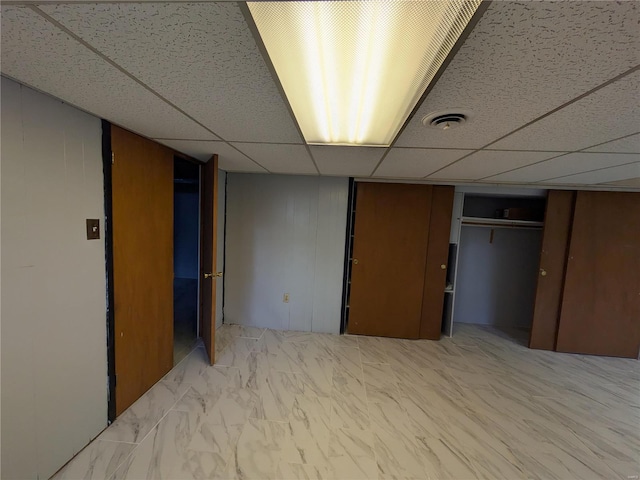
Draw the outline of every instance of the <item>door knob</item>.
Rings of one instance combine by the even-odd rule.
[[[204,277],[205,279],[213,277],[213,274],[211,273],[204,273]]]
[[[447,269],[446,268],[446,265],[445,264],[441,264],[440,268],[443,270]]]
[[[540,269],[540,272],[541,276],[546,276],[547,274],[546,270],[542,269]]]
[[[358,260],[359,259],[353,259],[353,264],[357,264],[356,265],[359,263]]]
[[[214,275],[217,277],[221,277],[223,276],[223,272],[218,272]]]

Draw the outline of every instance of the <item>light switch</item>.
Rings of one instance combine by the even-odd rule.
[[[100,234],[99,219],[86,219],[86,225],[87,239],[89,240],[96,239],[100,239]]]

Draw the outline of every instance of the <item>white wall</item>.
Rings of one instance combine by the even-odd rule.
[[[468,323],[517,327],[530,327],[532,320],[542,235],[542,230],[524,229],[494,228],[493,242],[490,242],[491,228],[471,226],[462,226],[459,246],[454,317],[454,323]]]
[[[348,195],[348,178],[245,174],[229,173],[227,185],[227,226],[226,249],[225,322],[279,329],[339,333],[340,323]],[[291,295],[289,303],[282,302],[284,293]]]
[[[104,203],[100,120],[2,77],[1,90],[1,253],[2,311],[1,340],[2,454],[1,477],[9,479],[48,478],[107,425],[107,378],[104,219]],[[85,218],[101,219],[101,240],[86,240]]]

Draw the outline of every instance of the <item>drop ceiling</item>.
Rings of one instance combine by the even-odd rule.
[[[443,183],[507,184],[640,190],[640,53],[639,6],[637,2],[589,1],[493,1],[489,6],[390,148],[306,146],[282,93],[243,13],[243,5],[235,2],[58,2],[4,2],[1,7],[2,74],[203,161],[217,152],[221,167],[227,171],[348,176]],[[471,111],[470,121],[458,128],[445,131],[423,127],[421,118],[436,111]]]

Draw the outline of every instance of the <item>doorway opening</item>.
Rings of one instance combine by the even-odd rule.
[[[525,196],[464,194],[457,241],[455,269],[450,279],[451,303],[446,310],[449,316],[445,321],[452,333],[452,324],[471,324],[495,328],[525,347],[532,324],[546,200],[545,196]]]
[[[174,280],[173,284],[174,298],[174,365],[180,362],[195,346],[198,336],[198,302],[199,261],[200,185],[200,166],[176,156],[174,162]]]

